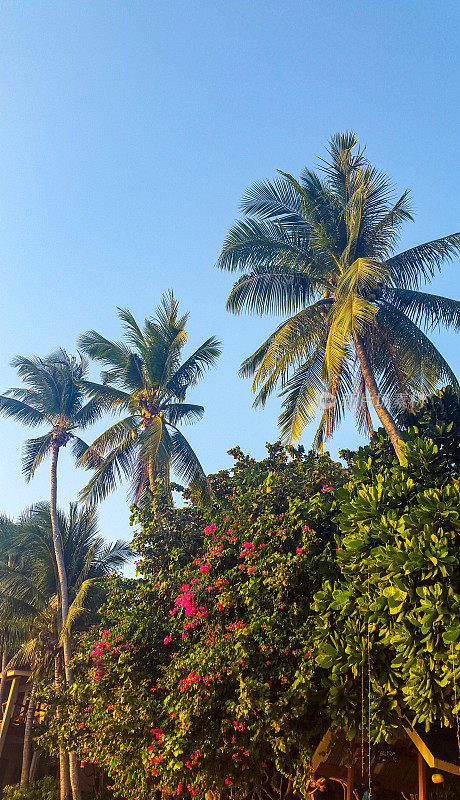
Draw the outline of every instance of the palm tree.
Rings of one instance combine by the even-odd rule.
[[[458,387],[457,378],[425,332],[441,324],[460,329],[460,302],[419,291],[422,281],[431,279],[439,267],[460,251],[460,232],[395,253],[400,225],[412,218],[407,190],[393,203],[389,179],[368,163],[354,133],[336,134],[329,143],[328,159],[322,162],[320,174],[306,169],[298,182],[290,175],[254,186],[243,199],[245,218],[230,229],[217,265],[222,269],[243,272],[230,293],[226,308],[236,314],[242,311],[290,315],[241,367],[240,375],[254,378],[255,406],[263,406],[276,387],[280,387],[284,406],[279,420],[283,438],[290,443],[298,439],[307,423],[323,408],[314,444],[319,447],[332,434],[348,405],[354,404],[359,428],[372,434],[369,397],[399,459],[403,458],[397,418],[414,396],[429,394],[441,380]]]
[[[205,413],[202,406],[185,402],[187,391],[197,383],[206,369],[213,365],[221,352],[220,344],[215,337],[209,338],[181,364],[181,354],[187,339],[185,329],[187,315],[179,316],[178,305],[172,292],[164,296],[154,318],[146,320],[142,330],[128,310],[119,310],[119,317],[123,322],[127,343],[111,342],[95,331],[89,331],[81,337],[79,345],[85,353],[105,366],[101,385],[81,379],[80,384],[97,404],[111,411],[125,411],[129,414],[114,424],[94,441],[83,456],[80,463],[96,469],[81,497],[98,502],[114,489],[119,478],[123,476],[131,480],[133,500],[136,504],[149,486],[152,493],[154,509],[157,509],[159,488],[170,502],[170,467],[172,466],[179,477],[200,488],[204,499],[209,493],[207,478],[194,451],[179,429],[178,424],[198,420]]]
[[[26,441],[23,469],[27,481],[32,478],[37,468],[47,455],[51,454],[51,500],[50,504],[54,550],[59,579],[62,626],[66,623],[69,609],[68,586],[57,515],[58,461],[60,450],[70,442],[75,456],[79,458],[88,446],[75,434],[76,430],[85,428],[101,415],[102,409],[94,399],[87,403],[78,382],[86,376],[87,365],[84,360],[71,357],[61,348],[45,359],[17,356],[12,362],[26,386],[9,389],[0,399],[0,411],[31,427],[47,425],[48,429],[43,436]],[[71,685],[73,678],[71,666],[71,649],[69,636],[65,634],[63,644],[64,662],[67,684]],[[70,769],[74,800],[79,800],[80,796],[77,761],[71,756]]]
[[[20,641],[20,634],[16,627],[8,617],[0,621],[1,670],[0,687],[0,718],[2,717],[3,711],[3,705],[6,699],[7,671],[7,667],[11,653],[15,647],[17,647]],[[0,561],[10,566],[14,563],[16,554],[14,542],[15,540],[15,523],[5,515],[0,514]]]
[[[16,557],[14,566],[0,561],[0,617],[14,618],[16,627],[23,632],[24,642],[10,662],[26,664],[32,669],[32,682],[25,728],[21,788],[28,784],[32,750],[31,741],[37,681],[54,673],[55,688],[58,694],[61,686],[61,657],[63,634],[68,633],[75,627],[81,631],[98,621],[97,609],[101,606],[102,596],[99,580],[124,565],[131,555],[130,547],[120,540],[108,546],[98,534],[95,508],[78,509],[76,504],[71,504],[67,515],[57,510],[59,528],[62,541],[65,566],[68,579],[70,607],[64,631],[60,622],[59,579],[53,544],[53,527],[49,503],[37,503],[24,513],[15,527],[13,542]],[[70,792],[67,754],[60,750],[60,772],[61,798],[67,798]]]

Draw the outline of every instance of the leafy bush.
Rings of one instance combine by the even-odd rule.
[[[315,598],[317,625],[315,635],[316,661],[321,668],[328,698],[328,712],[333,722],[346,729],[352,738],[359,730],[363,668],[367,674],[368,634],[370,647],[372,737],[376,741],[385,738],[399,722],[402,714],[429,727],[433,722],[456,727],[455,685],[460,679],[460,494],[459,472],[460,410],[458,397],[448,389],[428,400],[419,411],[408,416],[412,426],[405,435],[405,465],[385,459],[378,440],[353,456],[349,482],[337,494],[339,535],[338,539],[337,566],[341,573],[339,580],[327,580]]]
[[[23,790],[20,789],[19,784],[7,786],[3,787],[2,800],[58,800],[59,796],[59,789],[57,781],[53,778],[48,776],[41,780],[32,782]]]

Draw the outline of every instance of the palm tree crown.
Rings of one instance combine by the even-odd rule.
[[[244,311],[290,315],[241,367],[241,376],[252,376],[255,405],[263,405],[275,388],[280,386],[284,404],[279,423],[284,439],[291,442],[299,438],[305,426],[321,408],[322,412],[314,443],[319,447],[333,432],[348,405],[355,404],[359,429],[372,433],[372,424],[368,404],[369,397],[397,452],[401,456],[397,418],[414,394],[429,394],[441,380],[458,387],[456,376],[424,331],[441,324],[460,329],[460,302],[419,291],[420,283],[431,278],[442,263],[460,251],[460,232],[396,253],[395,248],[402,223],[412,218],[407,190],[395,203],[391,199],[391,186],[388,178],[368,163],[354,133],[336,134],[330,142],[328,159],[322,162],[321,174],[305,169],[299,181],[284,172],[281,179],[256,185],[244,197],[242,207],[247,216],[230,230],[217,265],[222,269],[244,272],[229,295],[227,308],[235,314]]]
[[[132,555],[131,547],[120,539],[108,545],[99,534],[95,507],[80,507],[75,503],[71,503],[67,514],[58,509],[57,513],[68,586],[69,610],[64,629],[70,629],[84,611],[86,621],[93,620],[97,605],[91,597],[96,592],[97,581],[123,566]],[[38,502],[24,512],[15,526],[14,544],[16,553],[22,556],[19,566],[19,573],[24,590],[28,589],[33,598],[37,592],[43,597],[51,598],[59,609],[60,585],[54,553],[50,506],[47,502]],[[8,574],[14,574],[6,570],[0,571],[0,586],[7,581]],[[28,588],[25,575],[30,578]]]
[[[221,351],[220,344],[215,337],[209,338],[181,364],[181,353],[187,339],[185,329],[187,315],[179,316],[178,305],[171,293],[164,296],[154,318],[146,320],[142,330],[128,310],[118,310],[124,326],[127,343],[114,343],[93,330],[80,337],[80,346],[90,357],[101,362],[107,369],[102,374],[102,385],[83,380],[79,383],[91,397],[111,411],[127,411],[128,415],[114,424],[93,442],[81,459],[81,463],[94,468],[95,473],[83,492],[83,497],[98,501],[114,489],[119,478],[123,476],[131,479],[133,500],[137,503],[147,487],[155,494],[160,483],[170,495],[169,469],[172,465],[179,478],[201,487],[204,497],[208,491],[207,479],[198,458],[178,427],[180,423],[196,421],[204,414],[203,406],[185,403],[187,391],[197,383],[207,368],[214,364]]]
[[[43,459],[52,451],[54,445],[58,447],[65,446],[70,441],[75,456],[79,458],[87,446],[74,432],[78,429],[83,429],[100,417],[103,409],[93,400],[88,401],[78,382],[85,377],[87,370],[87,361],[69,356],[63,349],[59,349],[44,359],[36,357],[29,358],[18,356],[11,362],[27,387],[11,388],[0,399],[0,411],[30,427],[46,426],[48,430],[44,435],[26,441],[23,463],[23,469],[26,479],[30,480]]]

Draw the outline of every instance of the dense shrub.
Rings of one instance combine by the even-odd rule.
[[[28,786],[21,790],[18,784],[3,787],[2,800],[58,800],[59,796],[59,788],[57,782],[54,778],[47,776],[41,780],[31,782]]]
[[[337,581],[327,580],[314,599],[318,623],[315,637],[316,661],[322,667],[328,695],[328,712],[333,722],[346,728],[351,738],[356,734],[360,719],[362,670],[367,671],[368,651],[370,659],[372,734],[375,741],[387,736],[403,714],[428,726],[435,721],[446,726],[456,726],[455,683],[460,680],[459,658],[460,644],[460,495],[459,472],[460,414],[458,397],[448,389],[429,399],[419,411],[407,416],[412,426],[405,436],[406,464],[384,458],[380,440],[352,456],[349,482],[337,492],[339,536],[337,562],[341,575]]]

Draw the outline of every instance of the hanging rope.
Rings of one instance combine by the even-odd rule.
[[[370,654],[370,631],[369,618],[368,616],[367,625],[367,656],[368,678],[368,800],[371,800],[371,677]],[[368,570],[367,579],[367,587],[369,602],[370,600],[370,576]]]
[[[361,777],[364,781],[364,730],[365,722],[364,699],[364,657],[363,659],[361,669]]]
[[[460,729],[459,716],[457,706],[458,701],[457,698],[457,690],[456,673],[455,662],[454,649],[453,642],[451,642],[451,654],[453,675],[454,693],[454,712],[456,719],[456,728],[457,742],[459,757],[460,759]]]

